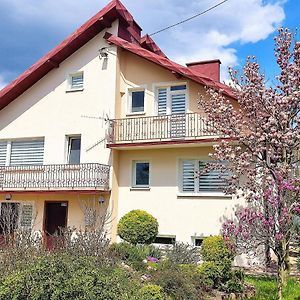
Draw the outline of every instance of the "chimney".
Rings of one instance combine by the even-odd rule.
[[[215,59],[213,60],[209,60],[196,62],[186,63],[187,67],[194,71],[201,73],[206,76],[211,78],[212,79],[217,81],[220,82],[220,66],[221,62],[219,59]]]

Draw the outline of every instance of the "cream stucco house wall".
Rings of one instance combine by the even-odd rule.
[[[223,218],[232,214],[232,208],[239,203],[235,198],[223,194],[217,173],[200,177],[197,173],[208,160],[212,147],[220,138],[211,129],[198,105],[199,94],[205,95],[205,86],[222,89],[225,95],[235,101],[229,88],[219,82],[219,61],[197,62],[183,67],[169,60],[149,36],[141,36],[141,29],[120,1],[113,0],[69,37],[0,92],[0,209],[15,203],[14,209],[18,211],[18,226],[32,226],[46,236],[65,226],[80,228],[88,226],[85,212],[86,206],[96,206],[102,213],[111,215],[109,231],[112,242],[117,240],[116,228],[118,220],[131,209],[143,209],[154,215],[159,223],[159,235],[156,242],[161,243],[177,241],[199,244],[203,237],[219,233]]]

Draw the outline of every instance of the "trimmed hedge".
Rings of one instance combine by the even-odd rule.
[[[158,223],[156,219],[150,214],[145,211],[139,210],[133,210],[123,216],[119,221],[117,231],[119,236],[124,240],[135,245],[138,244],[151,244],[155,239],[158,233]]]

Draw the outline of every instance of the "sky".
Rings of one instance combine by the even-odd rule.
[[[222,5],[210,12],[181,25],[153,36],[153,38],[170,59],[182,64],[194,61],[219,58],[222,62],[221,77],[224,81],[228,80],[227,66],[232,66],[238,69],[242,68],[248,55],[255,55],[267,79],[271,80],[276,75],[277,69],[273,53],[274,45],[274,36],[278,27],[287,27],[296,32],[300,19],[300,0],[229,0]],[[105,0],[0,0],[0,89],[14,79],[106,5],[109,1]],[[220,0],[121,0],[134,17],[137,22],[143,29],[143,34],[149,34],[204,10],[220,2]]]

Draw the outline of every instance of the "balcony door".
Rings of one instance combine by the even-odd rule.
[[[67,227],[67,218],[68,206],[68,202],[62,201],[64,202],[45,202],[44,217],[44,225],[45,239],[46,245],[48,249],[52,249],[58,241],[59,243],[59,238],[61,234],[63,229]]]
[[[168,136],[173,139],[174,138],[181,138],[185,137],[186,133],[186,85],[175,85],[170,87],[162,88],[158,88],[158,115],[169,115],[168,122],[169,122],[168,126],[169,130]]]

